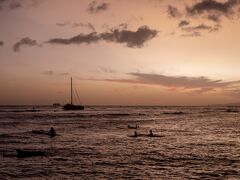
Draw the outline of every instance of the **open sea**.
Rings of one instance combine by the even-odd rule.
[[[88,107],[83,111],[64,111],[60,108],[49,106],[35,106],[35,113],[32,106],[0,106],[0,179],[114,179],[240,179],[240,107],[215,107],[211,106],[199,107],[107,107],[100,106],[96,107]],[[21,158],[16,156],[15,149],[44,151],[46,155],[42,156]],[[31,130],[49,130],[52,126],[56,130],[57,136],[52,138],[46,135],[33,134]],[[128,129],[128,125],[135,126],[136,124],[140,127],[136,130],[140,137],[131,137],[136,129]],[[160,137],[147,137],[150,129]]]

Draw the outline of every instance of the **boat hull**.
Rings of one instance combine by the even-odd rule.
[[[84,106],[79,105],[67,104],[63,106],[63,109],[66,110],[84,110]]]
[[[41,151],[33,151],[27,150],[29,151],[24,150],[16,149],[17,155],[17,157],[23,158],[26,157],[41,156],[45,156],[45,152]]]

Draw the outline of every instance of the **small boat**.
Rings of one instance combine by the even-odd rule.
[[[45,156],[46,155],[45,152],[41,151],[31,150],[26,150],[16,149],[17,155],[17,157],[24,158],[22,157],[26,157],[41,156]]]
[[[53,107],[61,107],[61,104],[59,103],[53,103]]]
[[[63,109],[66,110],[84,110],[84,106],[80,105],[69,104],[65,104],[67,105],[64,105]]]
[[[84,110],[84,106],[80,105],[74,105],[73,102],[73,98],[72,83],[72,76],[71,78],[71,103],[69,103],[63,106],[63,109],[66,110]]]

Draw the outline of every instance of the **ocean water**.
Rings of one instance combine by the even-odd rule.
[[[64,111],[60,108],[44,106],[35,106],[36,112],[31,112],[32,106],[0,106],[0,179],[12,179],[16,178],[31,179],[240,179],[240,107],[116,107],[88,107],[83,111]],[[15,151],[17,148],[25,150],[40,150],[46,152],[46,156],[18,158]],[[58,135],[52,139],[45,135],[33,134],[31,130],[48,130],[53,126]],[[135,126],[135,124],[140,125],[136,133],[147,135],[150,129],[155,133],[163,137],[151,137],[147,136],[131,137],[136,129],[129,129],[127,125]]]

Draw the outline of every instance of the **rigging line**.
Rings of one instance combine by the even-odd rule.
[[[79,103],[76,95],[76,91],[75,88],[74,89],[75,92],[72,94],[74,94],[74,98],[76,102],[77,105]]]
[[[80,100],[76,87],[75,90],[78,100],[78,103],[81,103]]]
[[[75,89],[74,87],[72,93],[73,100],[72,100],[74,105],[74,103],[76,103],[77,103],[76,99],[77,101],[76,96],[74,91]]]

